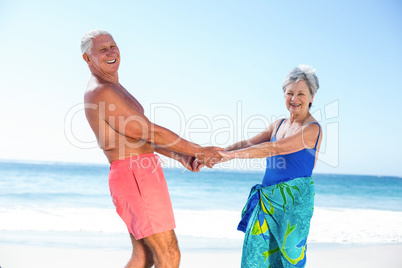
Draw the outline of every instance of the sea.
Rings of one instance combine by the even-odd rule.
[[[119,249],[130,249],[131,245],[126,227],[117,214],[111,199],[108,184],[109,165],[88,164],[0,161],[0,244],[18,244],[38,246]],[[316,190],[314,212],[308,242],[311,246],[378,244],[402,243],[402,177],[326,174],[313,174]],[[199,173],[193,173],[187,170],[178,168],[164,168],[175,215],[177,228],[175,230],[182,250],[240,250],[244,234],[236,230],[240,217],[241,211],[247,199],[251,187],[261,182],[264,172],[260,171],[202,169]]]

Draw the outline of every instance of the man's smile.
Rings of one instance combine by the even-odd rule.
[[[106,63],[111,64],[115,63],[116,61],[116,59],[113,60],[107,61],[106,62]]]

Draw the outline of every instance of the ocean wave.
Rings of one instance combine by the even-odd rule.
[[[344,209],[316,207],[312,221],[308,241],[315,243],[340,243],[347,244],[362,243],[366,244],[373,243],[402,243],[402,234],[399,229],[402,224],[402,211],[389,211],[354,209]],[[0,208],[0,231],[49,231],[72,232],[93,232],[116,233],[122,234],[127,233],[127,228],[112,208],[43,208],[39,207],[32,209],[22,207],[13,209]],[[240,211],[228,210],[198,210],[176,209],[175,214],[177,227],[175,231],[180,236],[188,236],[202,238],[229,239],[242,240],[244,235],[236,230],[240,217]]]

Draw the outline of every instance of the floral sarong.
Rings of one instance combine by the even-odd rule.
[[[243,246],[241,268],[258,268],[305,267],[306,261],[307,239],[314,207],[314,199],[315,189],[313,180],[309,177],[303,177],[294,179],[281,183],[269,186],[264,186],[260,184],[255,185],[251,190],[248,200],[242,212],[242,219],[237,229],[246,233]]]

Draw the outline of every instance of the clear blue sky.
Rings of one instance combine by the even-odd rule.
[[[400,1],[268,1],[207,0],[201,1],[176,0],[164,1],[24,1],[4,0],[0,2],[1,94],[1,130],[0,159],[107,163],[99,148],[86,149],[75,147],[92,147],[94,138],[86,122],[80,105],[89,75],[89,70],[81,57],[79,41],[83,34],[92,29],[101,28],[111,32],[120,48],[122,60],[119,75],[122,84],[141,101],[149,117],[158,124],[165,126],[197,143],[223,146],[252,134],[244,134],[244,129],[257,131],[276,118],[288,115],[281,90],[282,81],[289,70],[299,64],[309,64],[316,68],[320,84],[312,109],[325,129],[321,159],[315,172],[385,175],[402,176],[401,137],[402,129],[399,115],[402,62],[402,5]],[[65,121],[66,115],[71,127],[65,136]],[[210,133],[196,133],[195,126]],[[71,132],[76,136],[72,142]]]

